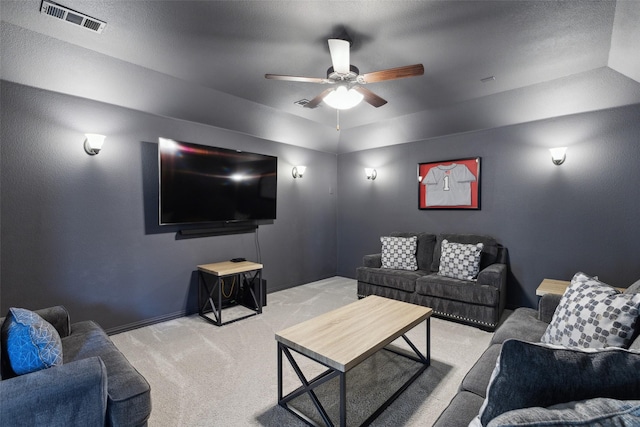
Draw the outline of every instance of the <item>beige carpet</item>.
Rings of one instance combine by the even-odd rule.
[[[196,315],[170,321],[111,336],[116,345],[150,383],[153,407],[149,425],[153,427],[199,426],[304,426],[301,421],[277,405],[277,348],[274,336],[275,332],[356,300],[356,280],[335,277],[268,295],[268,303],[262,314],[220,327],[213,326]],[[374,421],[373,426],[431,426],[455,394],[462,378],[488,345],[492,334],[471,327],[435,318],[431,320],[431,366],[390,406]],[[378,353],[348,373],[347,379],[348,399],[348,425],[357,425],[385,399],[385,393],[393,393],[395,383],[401,384],[404,373],[413,369],[412,362],[385,351]],[[331,415],[337,411],[336,385],[330,381],[317,393]],[[420,350],[425,348],[425,327],[423,323],[406,334]],[[285,394],[300,385],[292,370],[284,369]],[[301,357],[296,357],[305,372],[321,372],[321,367]],[[234,308],[223,311],[223,321],[232,318]],[[309,404],[302,398],[296,406],[306,408]],[[407,346],[400,339],[398,345]]]

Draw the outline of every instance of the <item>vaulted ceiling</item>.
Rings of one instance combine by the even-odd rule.
[[[58,0],[63,5],[108,23],[101,35],[40,13],[41,0],[0,0],[2,23],[2,79],[161,115],[208,124],[281,142],[338,153],[400,143],[636,103],[640,101],[640,1],[245,1],[192,1]],[[313,98],[326,88],[318,84],[265,80],[264,73],[324,77],[331,62],[326,39],[348,35],[352,40],[351,61],[362,73],[422,62],[426,70],[423,76],[366,85],[389,103],[377,109],[365,103],[340,113],[340,132],[336,131],[337,111],[323,104],[315,109],[304,108],[295,101]]]

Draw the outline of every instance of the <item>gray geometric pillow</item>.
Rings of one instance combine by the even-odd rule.
[[[381,258],[382,264],[382,268],[393,269],[401,269],[414,271],[418,269],[416,256],[417,244],[417,236],[407,237],[397,237],[383,236],[380,238],[382,245]]]
[[[484,246],[483,243],[471,244],[464,244],[452,242],[448,242],[445,238],[441,245],[441,255],[438,273],[440,275],[463,280],[474,280],[479,272],[481,252]]]
[[[575,347],[592,348],[615,347],[628,348],[637,326],[640,313],[640,294],[622,294],[613,288],[583,273],[579,272],[574,275],[570,285],[564,293],[548,327],[541,339],[543,343]]]

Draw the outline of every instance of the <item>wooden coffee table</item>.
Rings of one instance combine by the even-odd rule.
[[[361,425],[368,425],[406,389],[430,364],[430,318],[433,309],[421,306],[372,295],[279,332],[275,336],[278,346],[278,404],[309,424],[314,425],[313,421],[287,403],[307,392],[327,427],[334,425],[314,392],[315,388],[335,377],[339,377],[340,426],[346,426],[346,372],[354,367],[401,336],[417,356],[389,348],[385,349],[420,363],[420,369],[394,394]],[[301,354],[327,367],[324,372],[312,379],[307,379],[292,356],[291,350]],[[282,369],[283,353],[301,381],[302,386],[283,397]],[[426,356],[404,335],[426,319]]]

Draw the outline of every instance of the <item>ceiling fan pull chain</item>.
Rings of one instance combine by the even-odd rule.
[[[337,123],[336,130],[339,131],[340,131],[339,116],[340,109],[336,109],[337,117]]]

